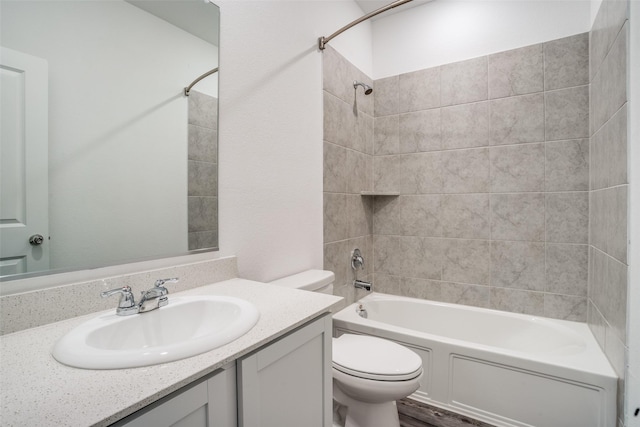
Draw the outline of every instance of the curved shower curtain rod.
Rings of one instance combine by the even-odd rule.
[[[213,69],[208,71],[195,79],[190,85],[184,88],[184,95],[189,97],[189,93],[192,87],[196,84],[201,80],[214,73],[218,72],[219,68],[217,67]]]
[[[327,37],[322,36],[318,40],[318,46],[320,50],[324,50],[327,43],[335,37],[339,35],[343,32],[351,28],[360,23],[388,10],[412,1],[413,0],[397,0],[389,4],[373,11],[352,22],[341,28],[329,36]]]

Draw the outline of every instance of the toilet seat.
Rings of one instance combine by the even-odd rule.
[[[346,374],[365,379],[381,381],[404,381],[413,379],[422,374],[422,360],[416,353],[396,343],[380,338],[350,334],[345,334],[333,340],[333,367],[337,370]]]

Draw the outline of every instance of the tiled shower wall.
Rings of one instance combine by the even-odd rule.
[[[350,266],[350,254],[353,249],[358,248],[362,251],[365,260],[364,271],[358,272],[358,279],[371,280],[373,271],[372,227],[373,223],[373,199],[367,196],[362,197],[360,192],[372,190],[373,146],[373,95],[365,96],[362,86],[355,90],[353,86],[354,79],[372,86],[373,81],[330,47],[326,47],[323,53],[324,141],[324,268],[335,273],[334,293],[344,297],[348,304],[363,295],[363,290],[357,294],[352,284],[354,276]]]
[[[330,48],[324,53],[325,140],[324,144],[325,268],[336,271],[338,292],[350,302],[355,298],[348,255],[354,247],[362,248],[368,261],[367,278],[375,271],[375,286],[378,291],[584,321],[587,313],[587,273],[588,245],[588,33],[563,39],[375,81],[373,110],[369,98],[352,88],[355,75],[367,82],[365,75]],[[401,193],[399,197],[360,197],[360,191],[371,190],[370,172],[376,190]],[[374,137],[369,149],[370,115],[375,110]]]
[[[188,101],[188,249],[218,248],[218,222],[217,181],[218,171],[217,151],[218,103],[217,98],[191,90]]]
[[[627,1],[605,0],[601,6],[590,35],[590,80],[591,84],[590,129],[591,160],[590,165],[590,237],[589,254],[590,258],[588,322],[595,336],[620,377],[625,378],[627,303],[627,216],[628,185],[627,164],[627,52],[628,36]],[[623,415],[624,384],[621,380],[619,390],[619,416]]]
[[[589,88],[588,33],[375,81],[374,189],[381,191],[399,191],[400,197],[376,197],[374,209],[374,242],[375,286],[378,291],[585,322],[587,314],[589,163]]]

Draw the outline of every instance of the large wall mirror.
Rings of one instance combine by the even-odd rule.
[[[217,153],[218,73],[214,73],[197,83],[186,97],[183,90],[200,75],[218,67],[219,7],[204,0],[92,0],[54,1],[0,0],[1,87],[1,160],[0,281],[37,275],[92,268],[218,248],[217,213]]]

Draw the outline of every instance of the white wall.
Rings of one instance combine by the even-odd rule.
[[[322,56],[317,47],[317,37],[331,33],[363,13],[352,1],[229,1],[221,1],[220,113],[219,138],[220,247],[222,255],[237,254],[240,276],[254,280],[267,281],[309,268],[321,268],[323,264],[323,227]],[[340,35],[330,43],[366,71],[370,70],[371,44],[366,26]]]
[[[378,20],[373,23],[373,66],[375,79],[391,76],[525,46],[589,31],[591,26],[591,4],[589,0],[547,1],[521,0],[436,0]]]
[[[2,45],[46,59],[49,64],[49,139],[51,268],[104,265],[108,262],[187,252],[187,198],[187,100],[180,91],[201,73],[216,65],[217,48],[123,1],[2,2]],[[201,91],[213,82],[203,82],[196,88]]]

